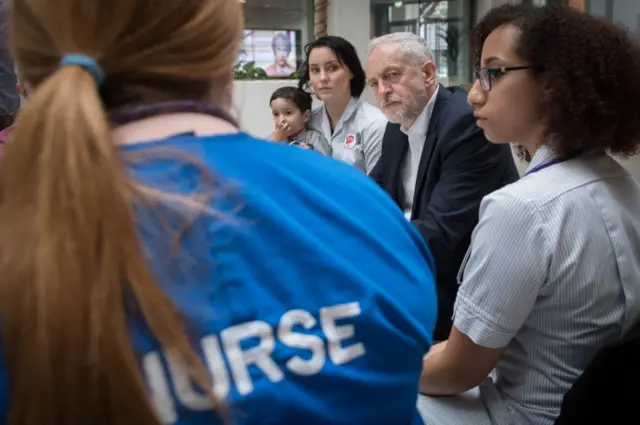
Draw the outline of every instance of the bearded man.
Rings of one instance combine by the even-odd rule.
[[[436,265],[438,300],[438,321],[434,335],[434,340],[445,340],[449,335],[460,270],[469,246],[472,232],[477,223],[480,203],[484,196],[520,178],[509,146],[491,144],[477,125],[473,109],[467,102],[467,92],[459,87],[444,87],[438,83],[436,63],[425,40],[412,33],[394,33],[371,40],[366,65],[367,84],[375,93],[378,104],[389,120],[382,142],[382,153],[378,163],[370,175],[394,200],[418,229],[429,247]]]

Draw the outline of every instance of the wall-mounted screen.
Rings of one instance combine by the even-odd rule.
[[[240,66],[248,62],[254,61],[256,66],[264,69],[268,76],[272,78],[284,78],[288,77],[297,70],[301,59],[300,38],[300,31],[279,29],[270,30],[256,29],[245,29],[244,36],[239,60]]]

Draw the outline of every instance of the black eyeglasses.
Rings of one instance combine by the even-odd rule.
[[[479,80],[482,90],[486,91],[490,91],[492,88],[492,83],[494,78],[499,78],[508,72],[512,71],[532,69],[535,66],[512,66],[508,67],[499,67],[481,68],[475,71],[475,76],[477,80]]]

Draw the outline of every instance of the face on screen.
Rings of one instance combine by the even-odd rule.
[[[274,40],[274,49],[275,61],[277,65],[283,67],[287,65],[289,56],[291,52],[291,48],[290,43],[284,40],[280,39],[281,40]]]
[[[246,30],[243,41],[241,63],[255,62],[255,66],[263,69],[269,77],[287,77],[295,72],[297,64],[296,47],[297,36],[295,31],[279,30]]]

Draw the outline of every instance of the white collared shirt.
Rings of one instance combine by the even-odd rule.
[[[423,110],[416,120],[408,130],[400,129],[408,136],[409,148],[402,167],[401,173],[405,197],[403,207],[405,216],[409,221],[411,218],[416,183],[418,171],[423,149],[425,142],[430,121],[439,89],[438,85],[432,96]]]
[[[354,166],[369,174],[374,167],[381,155],[382,141],[388,120],[379,108],[356,98],[352,98],[332,133],[326,109],[323,105],[313,110],[308,127],[322,133],[331,145],[331,155],[335,158]]]
[[[478,223],[473,232],[470,248],[461,267],[460,286],[454,309],[454,327],[479,346],[504,349],[493,375],[494,379],[480,385],[483,403],[490,414],[492,424],[523,424],[552,425],[559,412],[564,395],[603,345],[616,341],[637,323],[640,315],[640,183],[612,158],[596,151],[544,168],[538,167],[551,163],[558,156],[544,144],[536,151],[529,168],[530,174],[486,196],[480,206]],[[461,423],[454,415],[446,423]]]

